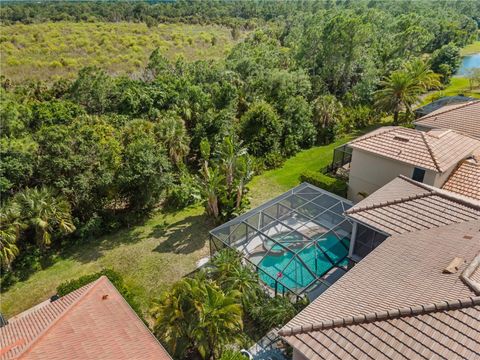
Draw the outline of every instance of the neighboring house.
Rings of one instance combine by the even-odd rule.
[[[398,176],[403,175],[421,182],[438,187],[443,185],[459,162],[472,155],[480,146],[480,140],[465,136],[451,130],[438,129],[425,132],[409,128],[386,126],[373,131],[350,142],[348,146],[352,149],[348,188],[348,198],[354,202],[358,202]]]
[[[166,351],[113,285],[107,277],[103,276],[97,280],[78,289],[54,301],[48,300],[8,320],[8,323],[0,328],[0,359],[47,359],[51,360],[62,359],[110,359],[114,360],[131,359],[147,359],[166,360],[171,358]]]
[[[445,106],[427,115],[420,118],[414,122],[417,130],[427,131],[433,129],[446,128],[451,129],[465,135],[479,139],[480,139],[480,100],[470,102]]]
[[[406,178],[399,178],[348,211],[350,217],[380,228],[392,235],[282,328],[279,333],[293,348],[293,360],[340,359],[479,359],[480,352],[480,202],[474,202],[446,191],[434,189]]]
[[[480,155],[477,155],[460,163],[450,176],[442,188],[480,201]]]
[[[384,241],[388,236],[419,231],[469,221],[480,219],[480,201],[462,196],[449,191],[440,189],[415,181],[403,176],[399,176],[365,199],[346,211],[345,215],[354,221],[349,255],[352,260],[358,262]]]
[[[416,118],[421,117],[429,114],[446,106],[464,103],[476,100],[475,98],[460,95],[455,96],[449,96],[443,97],[417,109],[414,111]]]

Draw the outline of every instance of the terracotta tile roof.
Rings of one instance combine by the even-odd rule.
[[[479,200],[480,200],[480,155],[477,160],[475,159],[470,159],[464,160],[450,176],[442,188],[453,192]]]
[[[480,100],[465,103],[445,106],[415,121],[415,125],[430,128],[447,128],[472,137],[480,139]]]
[[[95,281],[53,302],[46,301],[10,319],[7,325],[0,329],[0,359],[73,359],[116,359],[172,359],[108,279],[104,276]]]
[[[417,182],[403,176],[399,176],[353,207],[346,211],[346,215],[355,220],[388,234],[402,233],[428,229],[471,220],[480,219],[480,202],[460,196],[455,193],[440,189]]]
[[[387,126],[373,131],[350,142],[349,146],[355,149],[359,149],[365,151],[423,168],[435,171],[441,173],[473,153],[476,149],[480,149],[480,141],[457,133],[451,130],[432,130],[427,132],[401,127],[395,127]]]
[[[398,234],[390,237],[287,324],[280,332],[285,339],[309,359],[347,359],[360,358],[387,359],[474,358],[480,356],[480,293],[463,279],[464,275],[475,282],[479,264],[476,255],[480,250],[480,219],[407,234]],[[445,274],[444,270],[456,256],[462,259],[457,272]]]

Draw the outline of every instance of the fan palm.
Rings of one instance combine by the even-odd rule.
[[[66,199],[62,196],[54,196],[53,191],[46,187],[39,188],[27,189],[17,194],[14,199],[20,208],[21,213],[21,217],[29,228],[33,229],[37,243],[43,248],[51,244],[52,235],[54,231],[59,231],[65,234],[72,233],[75,229],[72,218],[70,205]]]
[[[167,114],[167,116],[161,119],[157,127],[157,133],[161,141],[165,143],[165,145],[169,152],[169,156],[173,163],[178,166],[182,164],[189,151],[189,144],[190,140],[187,134],[184,122],[181,118]]]
[[[20,212],[17,204],[13,203],[3,207],[0,210],[0,257],[1,267],[9,267],[11,263],[18,254],[19,250],[16,244],[22,224],[19,219],[20,215]]]

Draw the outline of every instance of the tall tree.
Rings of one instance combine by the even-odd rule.
[[[375,93],[375,105],[379,108],[393,114],[393,122],[396,126],[399,121],[399,115],[400,111],[404,110],[408,113],[412,113],[412,105],[416,103],[422,93],[429,89],[440,87],[439,75],[434,73],[424,61],[417,59],[405,64],[401,69],[393,72],[379,84],[383,87]]]
[[[215,221],[226,220],[241,213],[246,206],[248,202],[245,196],[248,190],[246,185],[253,175],[251,160],[245,148],[241,147],[240,143],[236,142],[232,136],[227,136],[219,146],[214,156],[210,156],[210,145],[207,140],[202,141],[201,148],[203,163],[199,180],[206,211],[208,215],[212,216]]]

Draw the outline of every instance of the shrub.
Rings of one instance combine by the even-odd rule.
[[[347,184],[345,181],[332,177],[331,177],[319,172],[311,171],[307,170],[301,174],[300,179],[303,182],[307,182],[313,185],[333,193],[346,198],[347,190]]]

